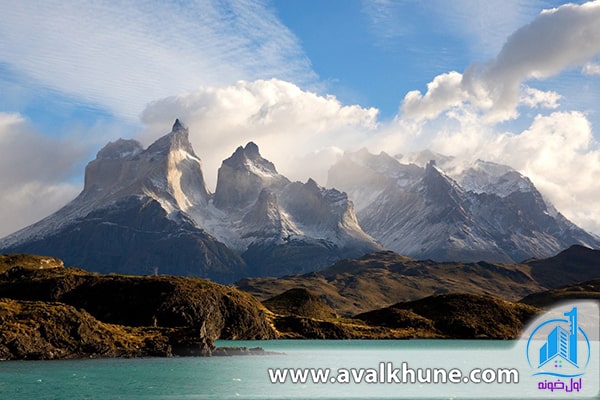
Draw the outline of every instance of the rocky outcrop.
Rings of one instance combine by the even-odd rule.
[[[61,259],[54,257],[20,254],[0,254],[0,274],[14,267],[20,267],[30,269],[64,268],[64,263]]]
[[[82,265],[92,271],[106,273],[151,274],[156,270],[164,274],[202,277],[222,282],[231,282],[243,275],[247,268],[241,257],[199,226],[190,216],[193,211],[206,206],[210,195],[206,187],[200,162],[189,141],[189,131],[177,120],[170,132],[145,149],[136,140],[120,140],[108,143],[86,167],[84,188],[78,197],[50,216],[1,240],[0,249],[6,253],[26,253],[51,255],[62,259],[69,265]]]
[[[134,328],[100,322],[86,311],[62,303],[31,301],[21,301],[4,298],[0,300],[0,359],[26,359],[30,360],[76,358],[174,356],[172,335],[175,330]],[[211,342],[198,336],[195,340],[191,340],[185,345],[189,348],[195,347],[198,353],[210,354]]]
[[[219,169],[216,190],[214,196],[214,203],[216,207],[226,209],[232,208],[241,209],[255,202],[263,189],[276,189],[287,185],[290,181],[278,173],[273,163],[265,159],[260,155],[258,146],[250,141],[245,147],[238,147],[231,157],[223,161]]]
[[[274,319],[274,325],[280,334],[282,338],[299,339],[339,339],[364,338],[369,338],[370,336],[357,335],[353,329],[349,329],[345,324],[339,321],[331,320],[322,320],[305,317],[295,316],[279,316]]]
[[[251,142],[244,147],[239,147],[230,158],[224,160],[219,170],[217,186],[214,196],[214,206],[227,213],[229,217],[208,224],[220,227],[214,231],[217,238],[239,252],[254,276],[280,276],[290,273],[301,273],[321,269],[342,258],[359,256],[371,251],[383,249],[373,239],[363,232],[355,216],[352,204],[345,194],[333,189],[323,188],[310,178],[306,183],[291,182],[277,171],[273,164],[261,156],[257,145]]]
[[[178,327],[188,327],[204,331],[203,335],[211,339],[264,339],[274,336],[266,320],[264,307],[252,297],[235,289],[199,279],[168,276],[132,276],[91,274],[82,270],[69,268],[45,270],[35,270],[19,267],[15,267],[0,275],[0,296],[19,300],[57,302],[61,302],[86,311],[102,322],[135,327],[154,326],[173,328]]]
[[[80,269],[63,267],[60,260],[37,256],[19,255],[5,255],[0,258],[0,331],[0,359],[41,359],[95,357],[188,356],[212,355],[215,350],[213,343],[214,339],[268,339],[276,336],[267,318],[269,311],[251,296],[232,288],[201,279],[166,276],[134,276],[93,274]]]
[[[253,348],[241,347],[216,347],[211,339],[205,336],[203,330],[189,327],[170,328],[158,327],[133,327],[100,322],[86,311],[62,303],[14,300],[5,298],[0,300],[0,360],[41,360],[85,358],[201,356],[229,356],[274,354],[257,347]]]

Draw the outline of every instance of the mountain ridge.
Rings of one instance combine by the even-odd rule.
[[[0,248],[3,252],[20,253],[40,253],[59,257],[70,265],[85,265],[94,271],[142,274],[161,273],[206,277],[222,282],[232,282],[242,277],[260,274],[277,275],[319,269],[339,259],[382,249],[358,224],[351,203],[345,195],[335,190],[322,188],[311,179],[305,183],[293,182],[277,172],[274,164],[262,157],[256,144],[252,142],[238,148],[220,167],[216,193],[210,193],[204,179],[201,162],[189,140],[189,130],[177,119],[171,131],[144,149],[137,141],[120,139],[103,147],[86,167],[84,188],[76,198],[55,213],[0,240]],[[304,207],[305,201],[313,207]]]
[[[596,248],[600,247],[600,238],[583,230],[568,220],[547,202],[529,179],[508,166],[479,160],[469,164],[462,164],[452,158],[426,151],[399,159],[382,152],[376,156],[362,149],[356,152],[348,152],[329,169],[327,185],[346,192],[356,206],[358,220],[364,230],[388,249],[418,259],[473,262],[484,260],[492,262],[519,262],[530,257],[545,258],[575,244]]]
[[[340,260],[389,249],[421,260],[517,263],[525,259],[547,257],[573,244],[600,247],[600,239],[578,228],[547,202],[529,179],[507,166],[478,160],[472,164],[457,166],[454,159],[429,152],[404,158],[408,164],[383,152],[375,156],[365,149],[346,154],[329,171],[329,189],[309,178],[306,182],[293,182],[278,172],[274,164],[262,156],[254,141],[238,147],[220,166],[215,194],[209,191],[205,183],[201,162],[189,140],[189,129],[176,119],[171,131],[144,149],[138,141],[120,139],[103,147],[86,167],[84,188],[76,198],[55,213],[0,240],[0,251],[17,253],[38,253],[60,257],[70,265],[85,265],[95,271],[143,274],[162,273],[204,277],[228,283],[250,276],[281,276],[321,270]]]

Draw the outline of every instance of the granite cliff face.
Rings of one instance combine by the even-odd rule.
[[[352,204],[345,194],[333,189],[325,189],[310,178],[306,183],[292,182],[278,172],[273,164],[261,156],[256,145],[251,142],[244,147],[239,147],[230,158],[224,160],[219,170],[217,186],[212,205],[219,211],[205,217],[202,224],[211,227],[211,232],[220,240],[239,253],[256,275],[279,276],[290,273],[299,273],[321,269],[341,258],[359,256],[382,247],[361,230],[355,215]],[[195,219],[202,220],[203,216],[199,215]]]
[[[242,277],[266,274],[274,276],[318,269],[344,257],[358,256],[382,248],[358,226],[351,203],[343,193],[322,188],[311,180],[305,184],[290,181],[276,171],[275,166],[261,156],[257,145],[251,142],[235,151],[221,166],[216,191],[213,195],[206,187],[201,164],[190,143],[188,129],[177,120],[171,131],[145,149],[135,140],[120,140],[107,144],[86,167],[84,188],[80,195],[54,214],[0,240],[0,248],[3,252],[45,254],[62,258],[69,265],[83,265],[92,271],[134,274],[166,274],[205,277],[220,282],[232,282]]]
[[[214,199],[215,206],[222,209],[240,209],[250,205],[256,201],[260,192],[266,189],[279,189],[290,183],[288,179],[278,173],[274,164],[260,156],[258,145],[250,141],[245,147],[239,146],[231,157],[223,161],[218,173],[218,179]]]
[[[18,252],[51,255],[65,260],[68,265],[84,265],[92,271],[143,274],[161,273],[207,277],[220,281],[229,281],[244,274],[246,265],[238,255],[197,225],[185,211],[208,204],[209,194],[205,185],[200,162],[188,141],[188,129],[176,121],[171,132],[144,150],[138,142],[131,140],[120,140],[106,145],[86,167],[85,186],[80,195],[54,214],[1,240],[0,247],[5,252]]]

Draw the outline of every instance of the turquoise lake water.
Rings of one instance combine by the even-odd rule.
[[[0,361],[0,399],[28,400],[55,399],[262,399],[371,398],[438,398],[447,399],[495,397],[506,398],[545,397],[550,394],[538,390],[524,364],[523,350],[514,342],[490,341],[452,341],[430,340],[400,341],[277,341],[217,342],[222,346],[260,346],[266,350],[283,353],[275,355],[195,358],[94,359],[90,360],[36,361]],[[365,368],[376,369],[381,362],[391,362],[398,367],[404,360],[412,367],[440,367],[469,369],[475,367],[515,367],[521,370],[521,380],[518,385],[480,384],[396,384],[364,383],[357,385],[340,383],[334,384],[274,384],[269,381],[268,368],[280,368],[313,367],[338,369]],[[589,387],[590,379],[597,379],[598,371],[589,371],[585,385]],[[564,394],[564,398],[576,398],[575,393]],[[560,393],[552,393],[552,398],[562,398]]]

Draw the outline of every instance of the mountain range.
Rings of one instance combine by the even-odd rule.
[[[415,259],[474,262],[481,260],[511,263],[534,257],[549,257],[574,244],[600,248],[600,239],[573,224],[548,203],[528,178],[509,167],[479,160],[471,165],[458,165],[455,159],[426,151],[409,157],[370,154],[367,150],[345,153],[329,171],[327,189],[310,178],[305,182],[294,182],[278,172],[274,164],[262,156],[257,145],[251,142],[239,147],[221,165],[214,194],[207,188],[200,159],[190,143],[188,128],[176,120],[171,131],[145,148],[137,141],[120,139],[103,147],[86,167],[83,191],[67,205],[48,217],[0,240],[0,250],[4,253],[32,253],[59,257],[69,265],[84,265],[92,271],[107,273],[184,275],[202,277],[229,284],[245,277],[299,274],[321,270],[338,261],[388,249]]]
[[[34,253],[59,257],[69,265],[84,265],[92,271],[137,274],[161,274],[199,276],[222,282],[230,282],[245,276],[269,275],[274,276],[316,270],[343,258],[356,256],[383,249],[376,241],[362,231],[347,195],[336,190],[323,188],[311,179],[304,183],[291,181],[277,172],[275,166],[260,155],[258,146],[251,142],[235,151],[220,167],[215,193],[210,193],[206,186],[200,160],[189,143],[189,130],[176,119],[171,131],[145,149],[135,140],[120,140],[108,143],[86,167],[84,189],[75,199],[50,216],[0,240],[0,249],[5,253]]]
[[[595,248],[600,248],[600,239],[573,224],[545,200],[529,179],[508,166],[479,160],[469,164],[460,164],[456,159],[427,151],[404,157],[393,157],[383,152],[376,156],[363,149],[356,152],[347,152],[329,171],[327,185],[346,192],[353,201],[361,227],[387,249],[418,259],[473,262],[482,260],[507,263],[520,262],[530,257],[542,258],[554,255],[574,244]]]

